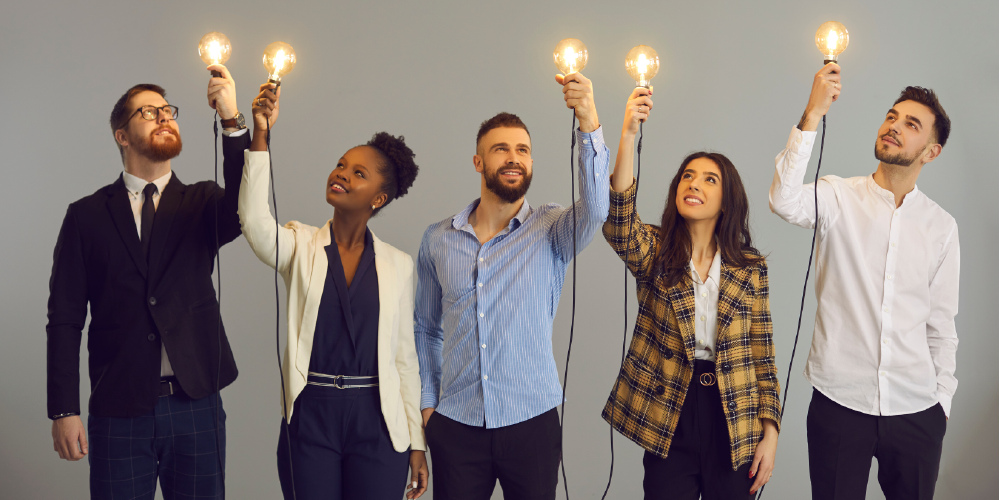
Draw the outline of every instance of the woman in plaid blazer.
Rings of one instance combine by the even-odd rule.
[[[781,415],[769,310],[767,267],[764,259],[752,246],[748,223],[748,201],[738,173],[727,157],[717,153],[696,152],[685,159],[671,182],[660,226],[642,224],[635,210],[636,190],[632,175],[633,143],[639,122],[647,119],[653,105],[650,89],[636,88],[627,103],[622,138],[611,183],[610,212],[602,233],[635,277],[640,308],[630,349],[602,415],[616,430],[644,448],[644,498],[713,499],[749,498],[771,478]]]

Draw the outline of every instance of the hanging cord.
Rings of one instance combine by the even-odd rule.
[[[626,346],[628,331],[628,279],[629,271],[627,262],[629,257],[629,247],[626,243],[625,250],[625,270],[624,283],[625,289],[623,338],[622,343],[621,360],[619,373],[613,391],[613,402],[611,416],[612,423],[609,427],[611,458],[611,462],[608,481],[604,492],[602,496],[602,500],[606,498],[609,491],[613,476],[614,460],[614,445],[613,441],[614,433],[614,424],[617,401],[618,388],[620,381],[620,375],[623,368],[626,352]],[[637,213],[637,196],[641,166],[641,156],[643,132],[643,121],[640,121],[639,128],[639,137],[637,145],[637,157],[635,183],[636,195],[636,202],[634,212]],[[631,234],[635,216],[630,221],[629,233]]]
[[[221,284],[221,266],[220,247],[218,232],[218,222],[219,200],[216,200],[214,227],[217,279],[217,300],[219,309],[217,319],[218,360],[217,365],[217,372],[215,382],[215,407],[214,411],[215,423],[215,440],[217,456],[222,477],[222,498],[225,499],[225,467],[222,455],[222,448],[219,430],[220,386],[222,351]],[[215,158],[214,177],[216,188],[218,188],[218,143],[219,139],[218,120],[217,110],[213,119]]]
[[[563,433],[563,428],[566,410],[566,391],[570,358],[574,334],[577,280],[577,209],[575,199],[575,173],[573,160],[576,143],[576,132],[575,109],[572,109],[571,143],[570,167],[571,173],[571,198],[573,217],[573,227],[572,231],[573,241],[572,274],[573,282],[572,291],[571,323],[566,362],[564,368],[563,395],[563,410],[560,416],[560,442],[561,450],[560,462],[566,499],[569,500],[568,484],[566,476],[564,456],[562,452],[564,446]]]
[[[816,241],[817,232],[819,224],[818,211],[818,185],[819,173],[822,161],[823,147],[825,142],[826,116],[824,115],[822,119],[822,129],[820,153],[814,180],[814,211],[815,217],[814,228],[810,250],[809,260],[804,282],[796,333],[793,344],[785,386],[785,391],[783,396],[779,418],[783,418],[789,391],[789,386],[796,349],[800,334],[805,301]],[[756,498],[761,500],[766,484],[761,486]]]
[[[275,232],[275,265],[274,277],[276,308],[276,353],[278,364],[282,395],[283,423],[282,428],[285,434],[287,447],[289,470],[289,477],[292,488],[292,498],[297,499],[296,493],[291,448],[291,442],[288,428],[289,424],[288,419],[287,403],[280,350],[280,304],[278,278],[279,274],[277,269],[280,261],[279,256],[279,243],[280,237],[273,170],[273,164],[271,156],[269,116],[266,120],[267,131],[266,136],[266,141],[268,153],[270,182],[272,194],[272,203],[274,207]]]

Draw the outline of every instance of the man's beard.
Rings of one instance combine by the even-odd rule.
[[[154,162],[161,162],[169,160],[179,155],[182,149],[182,142],[179,135],[176,131],[169,129],[176,140],[159,143],[154,142],[154,135],[164,128],[160,128],[153,132],[147,137],[141,140],[135,141],[136,152],[142,156]]]
[[[907,167],[912,165],[918,158],[921,155],[922,151],[915,152],[912,156],[908,157],[901,152],[894,154],[890,154],[886,151],[880,150],[881,139],[886,135],[880,137],[876,144],[874,152],[876,159],[885,164]],[[894,136],[893,139],[899,141]]]
[[[513,166],[505,166],[498,169],[493,173],[485,173],[486,187],[499,198],[508,203],[513,203],[523,198],[530,186],[532,177],[523,166],[519,165]],[[516,185],[509,185],[502,180],[502,172],[506,170],[518,170],[521,174],[521,182]]]

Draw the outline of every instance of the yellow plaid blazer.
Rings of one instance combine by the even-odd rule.
[[[638,316],[630,349],[601,416],[619,432],[658,457],[667,456],[693,372],[695,347],[695,303],[692,283],[684,281],[669,288],[665,286],[663,274],[653,267],[659,244],[657,229],[642,223],[635,210],[636,185],[623,193],[611,192],[610,212],[602,231],[606,239],[623,261],[628,250],[627,266],[637,281]],[[716,357],[716,374],[726,420],[729,428],[731,461],[734,470],[752,460],[756,446],[763,436],[762,418],[768,418],[780,425],[779,385],[774,360],[766,262],[745,268],[730,267],[723,259],[718,307]]]

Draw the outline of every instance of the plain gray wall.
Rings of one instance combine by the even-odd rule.
[[[473,170],[474,138],[479,122],[504,109],[521,115],[533,133],[535,177],[528,201],[569,203],[567,110],[554,77],[551,50],[561,38],[576,37],[587,43],[591,59],[584,72],[593,82],[605,138],[613,156],[620,135],[624,102],[634,86],[622,66],[626,52],[640,42],[656,48],[663,63],[654,81],[656,107],[645,132],[639,211],[648,221],[659,217],[669,179],[685,154],[707,148],[728,154],[740,170],[750,198],[757,247],[770,254],[771,300],[779,376],[785,382],[811,232],[786,224],[768,210],[767,195],[777,155],[804,108],[813,76],[823,62],[811,39],[819,24],[834,18],[849,27],[852,44],[842,56],[844,91],[829,115],[824,172],[847,177],[874,172],[873,141],[885,112],[905,85],[934,87],[954,122],[953,134],[941,157],[923,170],[918,186],[956,218],[961,229],[963,256],[957,375],[960,381],[945,442],[936,498],[998,498],[997,294],[998,202],[998,5],[984,1],[694,2],[492,2],[85,2],[65,1],[5,2],[0,28],[0,64],[5,76],[0,139],[3,158],[2,211],[4,277],[0,290],[4,331],[0,346],[0,498],[86,498],[89,465],[59,460],[53,451],[45,405],[45,312],[52,250],[67,204],[115,180],[122,167],[106,121],[114,102],[132,84],[151,81],[167,88],[170,102],[179,106],[184,151],[171,165],[186,183],[213,177],[212,114],[205,97],[208,75],[194,48],[208,30],[226,32],[235,48],[228,65],[236,79],[240,107],[245,113],[266,75],[260,57],[265,45],[280,38],[296,47],[300,63],[285,80],[282,110],[272,141],[280,219],[320,224],[333,214],[323,197],[325,178],[342,152],[382,130],[405,135],[422,169],[409,195],[393,203],[370,227],[383,239],[415,256],[425,226],[454,214],[478,195],[479,177]],[[222,249],[223,312],[241,377],[223,393],[228,416],[228,490],[230,499],[279,497],[275,457],[279,420],[272,271],[257,260],[242,238]],[[600,498],[610,463],[608,425],[598,417],[618,371],[623,328],[623,266],[599,235],[579,259],[577,327],[570,373],[565,434],[566,467],[573,498]],[[797,499],[809,497],[805,420],[811,390],[801,373],[810,343],[815,302],[811,284],[774,473],[765,498]],[[613,499],[641,496],[641,449],[616,435]],[[556,361],[563,367],[568,342],[570,291],[568,280],[552,337]],[[873,468],[868,497],[882,499]],[[637,306],[629,284],[629,335]],[[81,397],[85,406],[89,388],[84,367]]]

